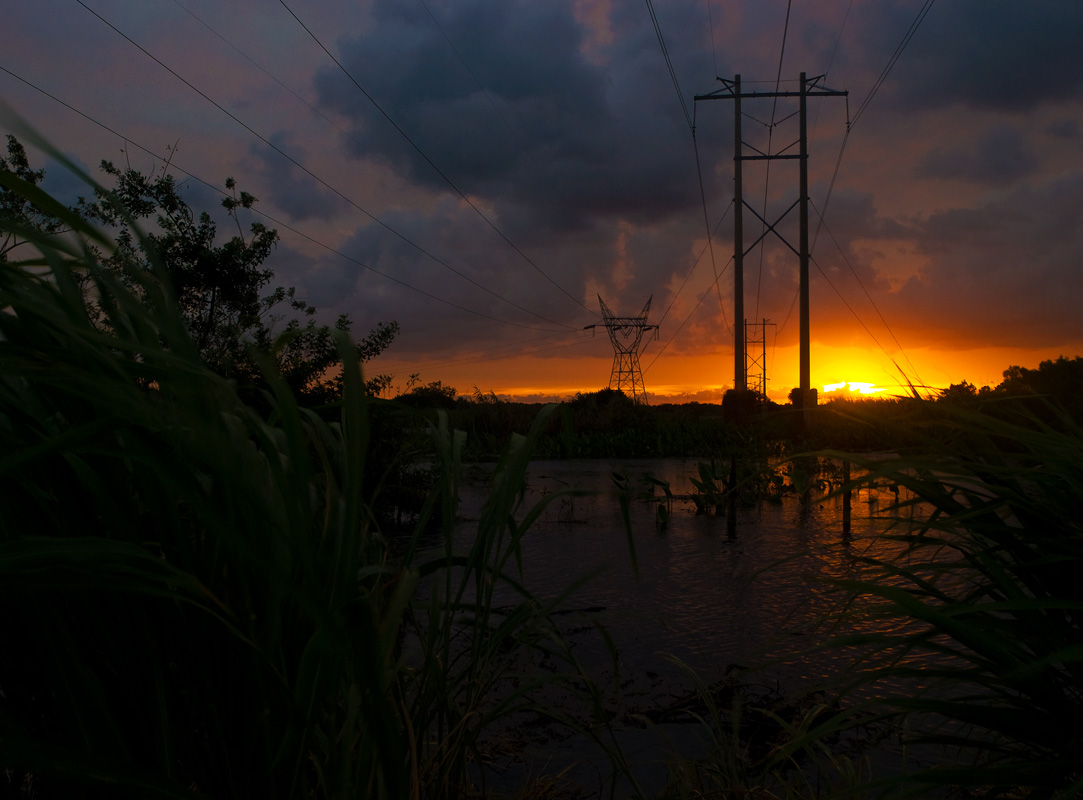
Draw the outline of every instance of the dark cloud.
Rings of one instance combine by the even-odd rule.
[[[1075,119],[1066,118],[1057,120],[1046,126],[1044,132],[1055,137],[1068,140],[1079,140],[1083,135],[1079,121]]]
[[[971,145],[949,150],[935,147],[927,153],[917,168],[917,176],[960,180],[989,185],[1009,185],[1032,174],[1038,162],[1031,148],[1032,144],[1015,129],[1006,125],[997,125],[981,133]]]
[[[1063,341],[1083,339],[1083,319],[1078,312],[1078,284],[1083,261],[1083,173],[1070,173],[1035,187],[1023,184],[1005,195],[973,207],[946,210],[914,223],[912,236],[927,264],[891,298],[891,305],[918,323],[909,330],[912,341],[928,340],[937,336],[971,346],[1051,346]]]
[[[717,353],[728,348],[732,309],[732,210],[716,233],[713,265],[704,240],[733,198],[733,105],[691,102],[737,72],[751,89],[792,88],[798,73],[828,73],[827,86],[848,90],[851,116],[867,97],[921,8],[911,0],[804,3],[672,0],[654,5],[681,94],[675,88],[646,6],[612,0],[376,0],[307,10],[301,15],[365,90],[354,85],[281,7],[195,0],[198,13],[253,59],[244,60],[177,9],[132,7],[117,23],[243,122],[243,128],[159,68],[132,69],[146,62],[112,31],[81,14],[50,16],[32,3],[11,12],[16,24],[0,31],[9,67],[118,132],[106,134],[14,78],[0,75],[5,97],[47,120],[62,147],[93,165],[104,155],[150,171],[160,166],[126,144],[182,143],[174,163],[213,184],[188,180],[183,191],[194,207],[213,211],[223,237],[236,230],[215,189],[230,175],[271,215],[291,222],[310,239],[286,231],[268,266],[330,317],[347,311],[362,329],[391,318],[404,325],[395,356],[426,360],[552,334],[515,325],[567,331],[597,320],[597,293],[616,311],[634,313],[653,295],[652,320],[664,318],[665,355]],[[929,345],[949,359],[960,348],[998,344],[1045,346],[1083,338],[1076,306],[1083,266],[1083,184],[1078,144],[1083,135],[1082,3],[1077,0],[954,0],[935,4],[877,94],[866,121],[844,140],[846,102],[825,98],[810,105],[814,256],[813,333],[827,343],[867,344],[863,325],[877,322],[873,301],[906,346]],[[763,251],[745,257],[746,313],[776,320],[781,344],[795,336],[796,256],[769,234]],[[796,198],[796,164],[745,163],[745,200],[772,221]],[[758,147],[792,147],[795,119],[771,126],[795,107],[762,99],[746,104],[745,138]],[[257,139],[266,137],[358,203],[354,208]],[[763,230],[751,212],[745,214],[746,245]],[[434,164],[486,215],[484,219],[446,183]],[[778,229],[796,242],[794,212]],[[367,91],[403,130],[399,132],[364,95]],[[685,108],[696,117],[695,148],[685,118]],[[568,346],[551,363],[588,352]],[[607,361],[604,335],[590,353]],[[76,187],[55,184],[63,197]]]
[[[958,0],[933,6],[894,70],[888,90],[904,107],[937,108],[953,104],[984,110],[1003,110],[1015,113],[1033,110],[1045,104],[1083,98],[1083,72],[1079,68],[1080,33],[1083,29],[1083,4],[1075,0],[1037,0],[1028,3],[1015,0]],[[871,53],[873,66],[892,52],[916,14],[913,3],[886,4],[869,34],[876,44]]]
[[[304,150],[291,141],[289,136],[282,132],[277,132],[268,137],[272,147],[254,143],[249,148],[249,152],[264,176],[264,182],[268,189],[266,200],[273,203],[288,214],[293,221],[331,218],[347,210],[348,204],[343,198],[328,189],[301,170],[294,161],[303,165],[306,161]]]
[[[394,6],[379,3],[383,28],[377,33],[348,39],[341,44],[342,62],[395,121],[401,132],[380,115],[338,70],[323,69],[315,80],[321,104],[346,116],[352,126],[346,148],[357,158],[385,155],[412,179],[439,191],[451,191],[441,172],[462,192],[497,203],[502,214],[515,214],[514,208],[530,210],[533,226],[553,231],[576,230],[599,216],[622,217],[643,221],[695,205],[697,198],[692,153],[675,94],[671,102],[674,113],[660,118],[642,94],[653,95],[662,83],[638,84],[639,98],[618,72],[634,64],[627,52],[617,53],[619,63],[594,64],[585,57],[587,31],[576,23],[569,3],[473,1],[433,11],[469,69],[465,68],[430,18],[399,13]],[[684,140],[684,152],[659,143]],[[621,47],[637,49],[635,37]]]

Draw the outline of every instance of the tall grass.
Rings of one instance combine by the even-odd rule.
[[[874,575],[844,586],[867,600],[892,632],[851,638],[838,643],[871,648],[873,655],[849,679],[866,694],[872,689],[880,704],[904,722],[912,743],[942,748],[938,758],[905,776],[901,783],[919,793],[934,787],[980,789],[984,796],[1077,797],[1083,790],[1083,470],[1083,429],[1065,414],[1044,415],[1050,423],[1008,402],[986,410],[937,406],[927,410],[921,454],[862,464],[870,472],[864,481],[895,484],[903,489],[894,511],[898,524],[889,535],[900,548],[891,558],[866,560]]]
[[[538,600],[523,587],[519,542],[541,510],[520,508],[521,486],[532,439],[518,436],[504,456],[472,549],[460,556],[451,547],[460,437],[443,427],[434,431],[441,479],[405,558],[392,559],[363,490],[370,426],[361,373],[342,340],[345,389],[340,418],[330,423],[300,406],[266,361],[273,413],[266,418],[241,402],[234,387],[202,365],[160,274],[132,269],[123,278],[98,266],[93,250],[111,253],[112,241],[32,185],[0,171],[4,186],[63,218],[72,233],[59,237],[18,230],[36,248],[20,262],[0,263],[0,787],[41,797],[403,798],[458,796],[474,792],[485,737],[502,720],[525,709],[547,711],[536,692],[556,680],[588,705],[570,724],[589,724],[597,692],[576,667],[548,613],[562,598]],[[444,552],[423,554],[420,529],[439,518]],[[547,653],[558,667],[542,670],[532,654]],[[140,299],[124,287],[124,280],[139,282]],[[96,299],[98,310],[87,311],[86,291]]]

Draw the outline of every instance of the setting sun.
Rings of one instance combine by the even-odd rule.
[[[866,382],[841,381],[837,383],[824,385],[823,390],[824,395],[834,394],[833,396],[874,395],[887,390],[882,387],[877,387],[874,383]]]

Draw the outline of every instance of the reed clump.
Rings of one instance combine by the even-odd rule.
[[[926,758],[885,785],[923,793],[933,789],[978,792],[984,797],[1070,798],[1083,792],[1083,585],[1079,579],[1083,563],[1083,430],[1072,416],[1045,402],[1039,415],[1032,397],[1025,403],[1002,399],[990,406],[937,404],[919,420],[921,446],[887,460],[848,456],[868,472],[858,483],[896,486],[899,498],[889,513],[895,522],[883,538],[895,544],[890,556],[863,557],[866,577],[840,584],[860,602],[862,613],[875,622],[865,630],[881,630],[839,639],[835,645],[858,648],[865,656],[845,678],[852,696],[874,697],[866,706],[896,722],[907,743]]]
[[[403,798],[464,796],[480,791],[486,734],[500,722],[529,711],[590,731],[598,692],[576,665],[549,614],[564,598],[538,599],[524,588],[519,543],[552,495],[534,509],[521,506],[522,474],[544,416],[530,435],[514,437],[502,459],[472,547],[456,553],[451,537],[462,439],[441,420],[431,427],[437,477],[402,556],[393,557],[377,522],[379,493],[364,483],[381,470],[369,462],[369,399],[348,339],[341,338],[344,396],[337,417],[301,408],[268,357],[260,361],[269,390],[259,411],[242,401],[234,385],[204,366],[158,269],[104,269],[99,258],[117,252],[110,238],[27,181],[0,170],[2,185],[64,223],[65,235],[3,222],[31,246],[0,265],[0,751],[0,793],[41,797]],[[538,699],[555,682],[583,705],[562,715]],[[422,545],[435,519],[441,538],[436,549]]]

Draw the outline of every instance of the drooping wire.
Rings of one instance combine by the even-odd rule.
[[[651,0],[645,0],[666,65],[683,112],[688,128],[694,132],[694,124],[678,82],[677,78],[653,4]]]
[[[580,332],[569,332],[565,331],[533,339],[513,343],[500,348],[478,350],[465,353],[451,360],[443,358],[428,361],[386,360],[382,362],[383,368],[392,371],[401,371],[408,369],[419,371],[430,369],[485,363],[506,356],[529,356],[549,353],[568,348],[582,346]],[[545,345],[539,343],[557,338],[557,343]],[[570,338],[567,342],[559,343],[560,338]]]
[[[437,18],[433,13],[425,0],[418,0],[454,54],[456,58],[473,80],[475,84],[484,95],[492,108],[508,130],[518,143],[522,151],[529,156],[531,155],[524,142],[504,115],[489,91],[484,86],[466,61]]]
[[[827,282],[854,318],[861,326],[877,346],[899,371],[904,376],[905,372],[894,358],[881,343],[857,313],[830,279],[816,259],[810,258],[820,274]]]
[[[840,255],[875,311],[881,322],[904,357],[920,383],[920,377],[914,364],[910,359],[868,290],[863,283],[854,267],[836,238],[830,230],[819,211],[810,201],[813,208],[819,218],[821,224],[834,244]]]
[[[884,68],[875,84],[859,107],[859,115],[867,107],[900,57],[926,16],[929,12],[935,0],[926,0]],[[810,248],[810,258],[818,240],[820,232],[823,227],[827,211],[837,179],[850,134],[856,121],[858,114],[848,119],[847,124],[825,198],[823,211],[817,210],[817,224]],[[776,330],[776,338],[787,324],[792,314],[797,298],[795,294],[783,323]],[[846,13],[848,19],[849,5]],[[849,117],[848,111],[849,107],[847,102],[847,112]],[[838,38],[841,39],[841,30]]]
[[[728,214],[729,210],[733,208],[734,202],[732,198],[729,204],[712,231],[710,231],[708,241],[701,250],[696,260],[686,274],[680,286],[673,295],[668,306],[658,321],[659,326],[668,315],[703,257],[708,251],[711,236],[717,233],[718,229]],[[712,271],[714,275],[714,285],[718,288],[718,283],[725,274],[725,267],[720,274],[712,262]],[[726,327],[732,333],[732,329],[725,312],[725,307],[719,294],[720,307]],[[713,258],[713,250],[711,252]]]
[[[792,5],[792,0],[787,0],[787,6],[775,84],[775,90],[772,105],[771,121],[768,125],[768,138],[767,153],[772,155],[773,137],[773,131],[777,124],[777,108],[785,50],[788,34],[788,26]],[[765,248],[761,245],[759,253],[759,261],[757,273],[756,304],[756,317],[760,315],[759,307],[762,293],[762,281],[764,269]],[[771,159],[765,162],[765,181],[762,219],[766,221],[771,167]],[[761,234],[764,233],[764,223],[761,223]]]
[[[201,17],[185,5],[179,0],[173,0],[174,3],[230,48],[254,67],[262,72],[282,89],[287,92],[330,125],[341,128],[318,108],[299,94],[242,50],[230,41]]]
[[[711,48],[714,71],[717,76],[718,73],[717,48],[716,46],[714,33],[713,18],[711,6],[711,0],[705,0],[707,11],[711,44]]]
[[[175,4],[181,8],[226,45],[282,88],[324,121],[344,135],[348,134],[346,128],[325,114],[316,106],[304,98],[271,72],[260,64],[252,57],[217,30],[209,23],[178,0],[173,0]],[[390,170],[406,180],[406,176],[399,167],[382,154],[373,151],[368,156],[377,160]]]
[[[685,326],[689,322],[712,289],[709,285],[700,296],[696,304],[675,331],[663,345],[662,347],[643,371],[644,373],[648,372],[653,365],[666,350]],[[719,275],[718,279],[719,281],[733,262],[733,256]],[[717,280],[714,283],[717,288]]]
[[[592,311],[585,303],[571,294],[514,243],[443,171],[413,140],[406,132],[370,94],[299,17],[284,0],[278,1],[316,44],[386,120],[453,191],[513,250],[536,271],[568,298],[595,316],[597,312]]]
[[[718,297],[719,306],[722,311],[727,327],[729,327],[728,320],[725,315],[725,308],[719,284],[720,275],[717,270],[713,246],[713,232],[709,220],[702,171],[697,142],[693,128],[693,139],[703,216],[707,237],[707,248],[709,252],[714,282]],[[724,212],[723,219],[733,204],[733,200]]]
[[[375,223],[443,267],[485,292],[516,308],[548,323],[575,330],[575,327],[549,319],[498,294],[488,287],[455,268],[380,219],[298,161],[182,76],[151,53],[81,0],[75,1],[127,41],[235,122],[278,154],[354,208],[364,214]]]
[[[864,100],[862,101],[850,122],[850,128],[856,123],[877,93],[892,69],[903,53],[934,4],[935,0],[925,0],[924,4],[913,21]]]
[[[785,50],[788,33],[788,26],[792,4],[792,0],[787,0],[787,6],[781,45],[775,85],[775,96],[773,99],[771,121],[771,128],[775,125],[776,112]]]
[[[401,280],[340,251],[253,206],[251,212],[267,220],[277,228],[282,228],[325,250],[418,294],[472,315],[502,324],[532,330],[549,331],[542,328],[491,316],[458,304]],[[0,70],[8,75],[98,127],[122,140],[129,145],[164,163],[170,160],[56,96],[27,79],[1,65]],[[181,167],[173,161],[170,167],[213,191],[226,196],[222,188]],[[556,322],[561,328],[575,332],[580,329]]]

